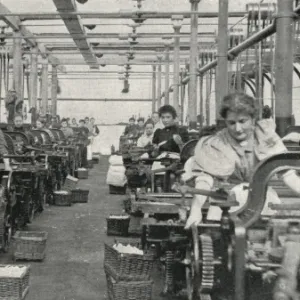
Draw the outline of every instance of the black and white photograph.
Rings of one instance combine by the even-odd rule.
[[[0,0],[0,300],[300,300],[300,0]]]

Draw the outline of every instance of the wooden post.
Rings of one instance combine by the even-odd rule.
[[[46,58],[44,58],[42,62],[42,75],[41,94],[42,101],[41,106],[41,112],[43,116],[46,116],[48,107],[48,59]]]
[[[219,117],[220,106],[224,97],[224,96],[228,94],[228,61],[227,57],[228,47],[228,0],[219,0],[219,12],[218,29],[218,59],[217,57],[218,63],[216,73],[216,106],[215,104],[216,110],[216,115],[217,123],[220,123],[220,115]]]
[[[170,48],[169,44],[166,44],[165,53],[165,100],[164,104],[166,105],[169,104],[169,92],[170,82],[169,78],[170,72]]]
[[[154,64],[152,67],[153,71],[152,72],[152,113],[156,111],[156,67]]]
[[[199,85],[200,101],[200,121],[199,119],[200,124],[200,128],[202,129],[204,124],[203,125],[204,113],[204,108],[203,110],[204,104],[204,98],[203,91],[204,93],[203,89],[204,77],[205,76],[201,75],[199,81]]]
[[[14,36],[13,47],[13,88],[16,92],[17,98],[15,105],[15,109],[18,109],[19,112],[22,112],[22,104],[18,105],[19,103],[23,102],[23,71],[22,50],[22,46],[21,41],[22,43],[21,35],[20,31],[14,31],[13,36]],[[13,120],[9,120],[9,122],[13,122]]]
[[[31,108],[35,108],[35,110],[37,106],[37,102],[38,82],[38,50],[37,48],[33,48],[32,51],[31,60],[30,79],[30,90],[31,90],[29,102],[29,107]]]
[[[277,127],[277,131],[280,136],[284,136],[286,132],[287,127],[292,124],[292,107],[293,85],[293,61],[294,27],[293,0],[277,0],[278,10],[279,14],[276,20],[276,29],[277,33],[276,35],[275,58],[275,80],[276,84],[275,99],[275,118]]]
[[[210,124],[210,102],[211,94],[210,96],[211,90],[212,81],[211,83],[212,70],[210,70],[206,72],[206,97],[205,108],[206,114],[205,112],[206,118],[206,126],[209,126]]]
[[[191,129],[197,129],[197,83],[198,61],[198,39],[197,41],[198,35],[198,14],[191,14],[191,29],[190,50],[190,57],[189,72],[190,76],[189,87],[189,98],[188,109],[189,125]],[[191,6],[191,11],[195,12],[198,11],[198,5],[201,0],[190,0]]]
[[[181,99],[180,114],[181,118],[180,119],[182,125],[183,125],[185,120],[184,121],[184,117],[185,107],[184,109],[185,101],[185,90],[186,86],[183,84],[181,84],[180,95]],[[185,76],[183,71],[181,71],[180,74],[180,82],[182,82],[182,81]]]
[[[183,18],[183,16],[177,15],[176,16],[172,16],[173,26],[174,32],[176,36],[174,38],[174,57],[173,62],[174,60],[173,77],[173,103],[174,107],[178,114],[178,118],[180,121],[180,116],[181,112],[180,111],[179,106],[180,76],[180,36],[179,38],[180,30],[182,25],[181,25]]]
[[[56,116],[57,114],[57,97],[58,83],[57,66],[58,65],[52,65],[52,77],[51,94],[51,101],[52,109],[51,114],[52,116]]]
[[[161,66],[162,60],[162,55],[160,54],[158,55],[157,56],[159,65],[158,66],[158,74],[157,81],[158,79],[157,86],[157,109],[158,111],[161,106],[161,97],[162,91],[161,87],[162,83],[162,64]]]

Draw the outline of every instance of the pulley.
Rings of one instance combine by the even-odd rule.
[[[246,5],[246,9],[248,13],[248,20],[256,20],[260,19],[262,20],[266,20],[270,18],[270,14],[272,15],[276,13],[276,3],[273,2],[275,1],[268,1],[270,2],[265,2],[260,4],[259,2],[254,3],[249,3]]]
[[[88,0],[76,0],[78,3],[83,4],[87,3]]]
[[[238,45],[239,44],[245,39],[245,33],[243,29],[241,28],[237,28],[235,29],[231,29],[229,33],[229,48],[231,48]]]

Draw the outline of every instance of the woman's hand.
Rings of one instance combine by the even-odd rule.
[[[159,149],[159,145],[154,144],[153,147],[153,151],[158,151]]]
[[[192,227],[193,226],[197,226],[201,223],[202,219],[202,214],[200,209],[198,212],[194,213],[192,212],[189,217],[186,223],[185,228],[186,229],[188,229]]]
[[[157,157],[159,154],[159,145],[153,145],[152,150],[151,148],[152,152],[151,150],[151,156],[153,157]]]
[[[175,134],[173,135],[173,139],[177,145],[182,145],[183,143],[182,138],[179,136],[181,135]]]
[[[4,166],[6,171],[12,171],[11,165],[10,164],[10,160],[8,158],[4,158],[3,160],[4,162]]]

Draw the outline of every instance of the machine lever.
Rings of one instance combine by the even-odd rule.
[[[206,190],[193,188],[188,186],[181,186],[180,184],[176,183],[172,186],[172,187],[173,190],[177,191],[183,195],[188,194],[198,195],[202,195],[218,199],[223,200],[227,200],[228,196],[228,193],[224,190],[221,189],[213,191]]]
[[[300,235],[296,235],[288,239],[285,245],[285,253],[283,261],[281,270],[279,270],[279,276],[276,283],[274,291],[273,300],[283,300],[298,299],[298,297],[295,297],[297,292],[297,286],[298,280],[297,282],[298,271],[300,263]]]
[[[270,209],[275,210],[300,210],[300,203],[284,204],[279,204],[269,203],[268,206]]]

